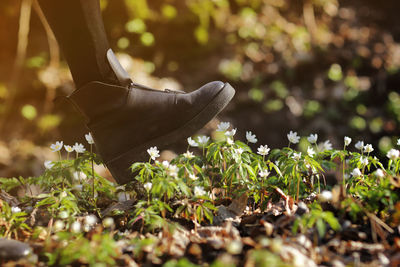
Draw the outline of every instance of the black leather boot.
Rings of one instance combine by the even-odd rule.
[[[120,86],[93,81],[80,88],[68,97],[75,106],[87,119],[87,125],[94,139],[97,150],[116,181],[121,184],[131,182],[134,178],[129,168],[134,162],[148,160],[147,149],[156,145],[160,150],[167,145],[192,135],[225,108],[235,94],[235,90],[227,83],[217,81],[208,83],[197,90],[190,93],[175,92],[168,90],[162,91],[149,88],[133,83],[128,75],[116,59],[113,53],[110,49],[106,56],[121,85]]]

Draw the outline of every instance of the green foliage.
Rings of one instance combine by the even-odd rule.
[[[12,237],[18,239],[18,232],[25,230],[31,230],[29,226],[26,224],[27,214],[19,209],[13,210],[7,203],[0,200],[0,237],[10,238]]]
[[[320,238],[322,238],[325,236],[327,229],[327,224],[335,231],[339,231],[341,228],[340,224],[335,216],[332,212],[328,211],[323,211],[321,207],[318,203],[314,203],[311,205],[311,209],[310,213],[306,213],[301,217],[296,220],[293,226],[292,230],[295,235],[300,227],[301,232],[304,233],[309,229],[315,227]]]
[[[76,236],[67,232],[62,232],[57,234],[57,238],[58,238],[61,246],[54,248],[48,248],[49,252],[44,253],[48,258],[48,264],[51,266],[57,266],[61,265],[63,266],[71,264],[79,260],[80,264],[87,264],[91,266],[95,266],[99,264],[111,266],[116,264],[115,258],[121,254],[117,247],[116,243],[112,237],[112,236],[105,234],[95,234],[89,239],[82,236]],[[67,244],[63,247],[61,244]]]
[[[76,152],[73,160],[71,152],[67,152],[67,159],[61,158],[60,143],[51,147],[60,157],[58,161],[45,163],[46,170],[40,178],[25,178],[1,179],[0,189],[8,192],[23,188],[28,191],[31,185],[38,185],[43,192],[38,195],[28,195],[20,198],[23,202],[20,207],[10,207],[8,203],[1,201],[0,236],[17,238],[23,233],[30,233],[35,240],[43,239],[47,240],[42,253],[48,258],[47,265],[99,264],[116,265],[116,259],[122,255],[116,240],[124,239],[126,234],[115,229],[137,229],[138,233],[131,240],[134,257],[141,258],[145,256],[142,250],[151,251],[158,261],[162,256],[159,240],[151,236],[144,238],[146,233],[157,232],[168,240],[180,226],[172,220],[179,219],[193,222],[196,227],[213,223],[215,216],[219,210],[216,203],[242,197],[253,205],[253,210],[264,210],[276,200],[276,191],[286,202],[285,210],[290,214],[292,235],[312,233],[322,239],[326,238],[328,229],[341,232],[340,216],[347,212],[353,222],[362,221],[365,216],[382,220],[391,217],[400,200],[397,185],[393,178],[399,175],[400,167],[400,152],[392,148],[387,154],[389,160],[386,168],[373,154],[374,148],[359,141],[356,145],[360,152],[352,152],[347,149],[351,141],[347,136],[342,150],[333,149],[329,141],[317,145],[317,135],[301,138],[292,132],[288,135],[289,145],[281,149],[270,150],[266,145],[259,146],[255,154],[247,143],[234,139],[237,129],[229,129],[229,123],[221,123],[218,127],[217,141],[209,142],[209,137],[199,136],[195,140],[189,139],[188,151],[169,161],[157,162],[159,152],[156,147],[149,149],[149,161],[132,163],[131,170],[136,176],[136,180],[124,186],[117,186],[93,172],[93,163],[102,163],[95,154],[86,151]],[[282,242],[278,240],[264,240],[262,247],[270,249],[253,249],[248,252],[246,261],[258,265],[285,266],[278,256]],[[332,169],[341,175],[342,186],[340,196],[331,196],[338,193],[337,186],[331,193],[324,181],[324,174]],[[46,227],[37,225],[33,230],[28,226],[28,213],[34,210],[49,218]],[[109,215],[107,223],[101,211],[115,201],[126,203],[130,196],[135,197],[129,209],[114,209]],[[299,217],[293,216],[290,205],[308,198],[312,201],[307,212]],[[167,266],[180,266],[189,263],[184,259],[167,261]],[[248,132],[246,136],[247,142],[257,142],[256,137]],[[323,209],[329,201],[333,210]],[[197,147],[198,155],[192,152],[190,147]],[[221,262],[217,259],[212,266],[220,266]],[[296,144],[305,151],[296,151]],[[119,225],[114,224],[114,218],[119,221]],[[103,220],[102,224],[97,223],[99,218]],[[141,188],[137,193],[132,191]],[[85,253],[90,249],[93,253]]]

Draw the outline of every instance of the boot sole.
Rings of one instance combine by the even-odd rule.
[[[216,116],[227,106],[235,94],[235,90],[229,83],[225,83],[225,85],[211,102],[191,120],[181,127],[165,135],[152,140],[138,147],[134,148],[111,160],[104,164],[107,166],[113,177],[119,184],[124,184],[133,180],[135,175],[131,171],[129,168],[133,163],[142,161],[148,159],[147,149],[154,146],[161,150],[170,144],[174,143],[183,138],[187,138],[195,133]]]

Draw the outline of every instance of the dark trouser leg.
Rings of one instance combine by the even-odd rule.
[[[110,47],[105,32],[98,0],[39,0],[40,5],[44,12],[48,20],[63,51],[69,66],[75,83],[78,88],[92,81],[100,81],[113,84],[118,84],[117,80],[107,60],[106,53]]]

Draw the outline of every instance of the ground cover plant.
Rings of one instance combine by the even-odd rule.
[[[136,178],[127,185],[119,186],[98,175],[94,170],[95,164],[101,164],[101,160],[93,151],[94,142],[90,134],[85,135],[88,145],[78,144],[71,146],[59,141],[51,146],[52,151],[59,154],[59,161],[45,161],[46,170],[41,177],[0,178],[0,237],[0,245],[7,239],[14,239],[29,244],[29,253],[16,258],[9,251],[0,253],[0,263],[7,265],[46,265],[135,266],[139,265],[174,266],[366,266],[397,266],[400,262],[400,182],[398,177],[400,166],[400,140],[388,151],[386,158],[378,159],[374,154],[374,148],[360,140],[343,137],[343,148],[335,149],[329,141],[319,142],[317,134],[301,137],[294,131],[287,134],[288,145],[281,149],[272,149],[264,144],[257,144],[257,137],[251,132],[246,132],[246,141],[235,140],[236,129],[226,122],[218,124],[214,141],[207,136],[189,137],[187,151],[170,161],[157,161],[161,154],[157,147],[148,148],[149,161],[132,163],[131,169]],[[17,190],[25,190],[24,197],[15,197]],[[302,137],[306,146],[298,146]],[[258,147],[254,152],[249,146]]]

